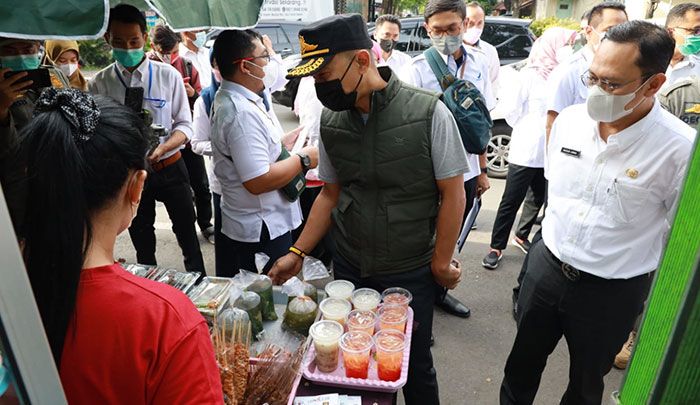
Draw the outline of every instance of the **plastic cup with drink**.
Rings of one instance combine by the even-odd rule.
[[[340,339],[339,345],[343,353],[343,358],[346,375],[346,377],[351,378],[367,379],[368,375],[370,359],[370,353],[373,346],[373,337],[365,332],[352,331],[344,334]]]
[[[309,333],[313,340],[315,352],[315,360],[317,368],[322,372],[330,373],[337,369],[339,361],[339,341],[344,331],[343,326],[335,321],[324,320],[315,323],[310,328]]]
[[[378,332],[374,337],[375,344],[378,378],[384,381],[396,381],[400,378],[403,361],[406,339],[405,334],[393,329],[386,329]]]

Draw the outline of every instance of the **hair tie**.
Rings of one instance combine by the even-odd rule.
[[[56,110],[60,111],[73,128],[72,134],[74,141],[78,144],[89,141],[94,132],[99,121],[100,111],[93,97],[88,94],[76,89],[63,89],[47,88],[42,93],[35,105],[34,116],[44,112]]]

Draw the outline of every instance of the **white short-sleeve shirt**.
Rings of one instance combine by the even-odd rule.
[[[587,46],[573,55],[565,62],[558,65],[551,73],[548,80],[547,85],[549,92],[547,103],[547,110],[560,113],[566,108],[573,105],[586,102],[588,95],[588,89],[581,80],[581,76],[589,69],[593,59],[594,52]]]
[[[389,66],[393,72],[400,75],[403,70],[409,65],[411,64],[412,58],[408,55],[398,50],[393,50],[388,59],[379,64],[379,66]]]
[[[281,126],[275,115],[268,111],[261,96],[236,83],[224,80],[216,95],[213,107],[211,138],[211,145],[214,157],[214,172],[221,184],[222,192],[221,208],[222,214],[222,232],[231,239],[242,242],[259,242],[263,223],[267,226],[272,240],[298,227],[301,223],[301,212],[298,200],[292,204],[277,190],[253,196],[242,184],[269,172],[271,165],[276,162],[281,152],[281,140],[284,134]]]
[[[504,111],[507,123],[513,128],[509,148],[508,162],[524,167],[539,168],[544,167],[544,151],[546,127],[546,99],[547,95],[546,80],[539,75],[536,69],[526,67],[518,72],[518,79],[514,87],[503,93],[500,101],[502,111]]]
[[[210,188],[212,192],[221,195],[221,186],[214,172],[213,155],[210,138],[211,126],[210,118],[206,110],[206,106],[203,98],[200,97],[195,101],[193,115],[193,128],[194,134],[191,142],[192,150],[197,154],[204,156],[208,159],[210,164],[206,165],[207,172]]]
[[[657,101],[649,114],[638,122],[609,138],[607,143],[600,138],[598,124],[589,117],[585,105],[572,106],[561,112],[553,126],[547,150],[548,205],[542,227],[542,236],[545,244],[558,259],[582,271],[607,279],[627,279],[653,271],[658,267],[664,243],[681,189],[691,151],[694,131],[680,120],[663,109]]]

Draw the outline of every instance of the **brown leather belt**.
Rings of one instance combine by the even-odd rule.
[[[173,155],[167,158],[156,163],[152,163],[151,166],[152,169],[157,172],[162,170],[174,164],[179,160],[180,160],[182,156],[180,150]]]

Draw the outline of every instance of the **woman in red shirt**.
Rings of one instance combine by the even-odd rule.
[[[206,323],[186,296],[172,287],[133,276],[115,264],[113,250],[117,235],[128,228],[137,211],[146,176],[147,139],[145,126],[136,114],[109,98],[88,95],[79,91],[47,89],[36,103],[35,117],[23,131],[21,150],[28,158],[27,179],[28,195],[25,258],[34,293],[68,401],[72,404],[223,404],[223,395],[213,349]]]

